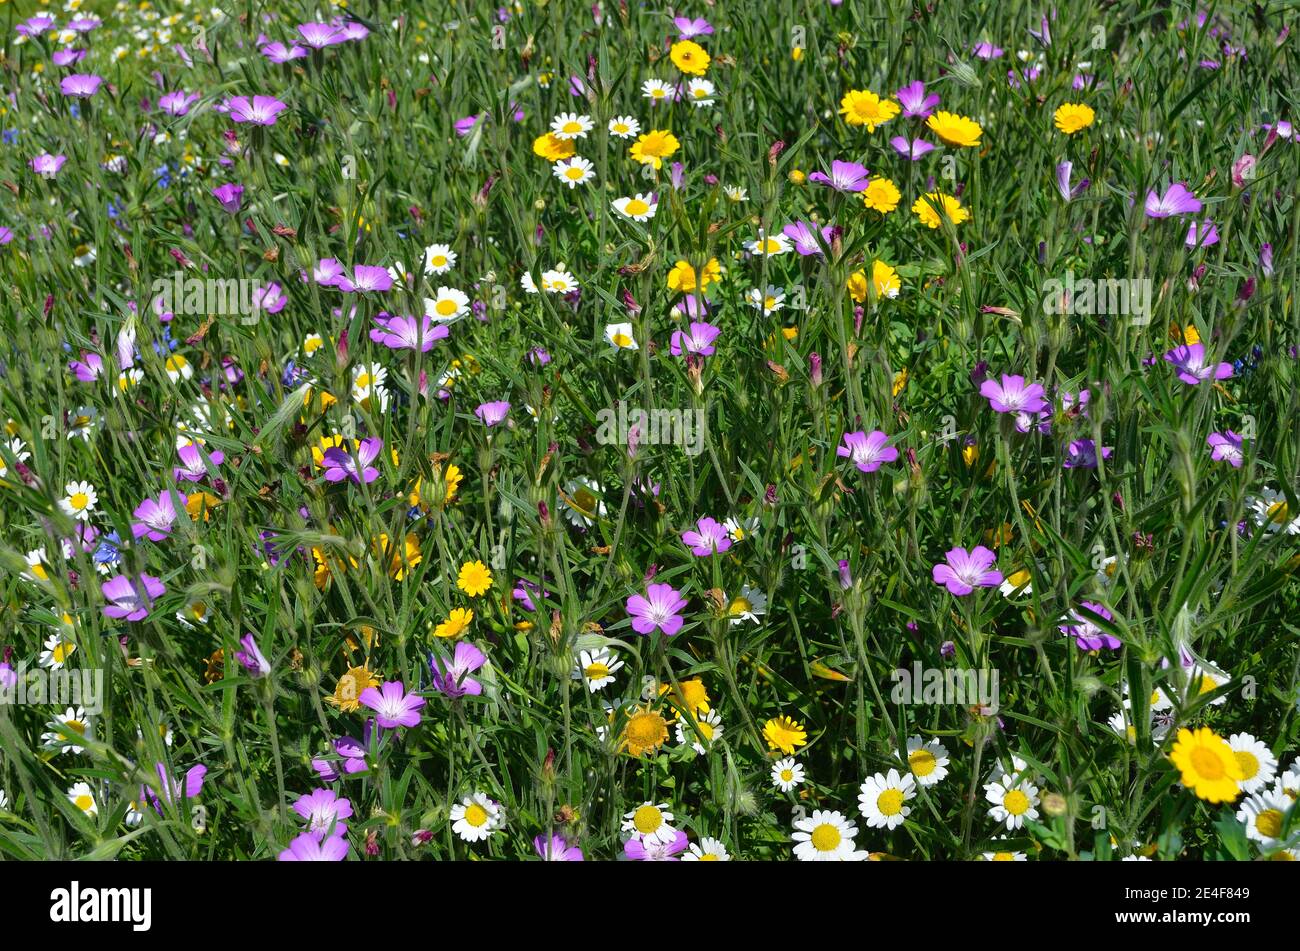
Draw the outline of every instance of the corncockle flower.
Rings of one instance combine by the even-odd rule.
[[[691,18],[680,16],[673,19],[674,25],[679,32],[679,39],[690,39],[697,36],[710,35],[714,34],[714,28],[705,18]]]
[[[60,80],[60,91],[64,96],[78,98],[90,98],[96,94],[103,82],[100,76],[92,74],[71,74]]]
[[[1207,443],[1211,450],[1211,458],[1215,461],[1227,461],[1235,468],[1241,468],[1244,459],[1243,444],[1243,437],[1230,429],[1223,432],[1212,432],[1207,438]]]
[[[391,289],[393,280],[387,269],[381,266],[355,265],[351,280],[344,274],[340,274],[334,282],[333,286],[345,293],[362,293],[372,291],[383,292]]]
[[[301,834],[291,841],[288,847],[278,854],[277,861],[343,861],[349,856],[350,845],[344,836],[337,834],[328,838],[324,838],[309,831]]]
[[[996,563],[996,553],[983,546],[977,546],[969,551],[960,547],[955,547],[946,553],[946,563],[937,564],[932,567],[932,577],[935,583],[945,586],[950,593],[956,596],[966,596],[973,592],[975,587],[995,587],[1002,583],[1003,575],[992,566]]]
[[[371,340],[391,349],[419,350],[423,352],[429,352],[439,340],[446,339],[450,334],[449,328],[443,323],[434,324],[433,320],[427,314],[418,319],[413,316],[399,316],[382,313],[373,318],[377,328],[370,330],[369,336]]]
[[[940,98],[937,94],[931,93],[927,95],[924,82],[917,80],[896,91],[895,97],[902,107],[902,117],[927,118],[940,103]]]
[[[344,39],[348,41],[358,42],[369,36],[370,32],[369,28],[357,20],[350,20],[344,21],[340,24],[338,18],[334,22],[339,28]]]
[[[686,606],[687,602],[670,584],[662,583],[648,585],[646,596],[634,595],[626,601],[626,609],[632,620],[632,627],[639,634],[648,635],[657,630],[670,637],[676,634],[683,625],[684,619],[679,612]]]
[[[169,536],[177,518],[177,512],[171,491],[165,490],[155,499],[146,498],[132,513],[139,521],[132,523],[132,533],[135,538],[147,537],[152,541],[162,541]],[[177,492],[182,507],[188,501],[187,496]]]
[[[972,49],[972,53],[980,59],[989,60],[1000,58],[1004,55],[1004,50],[987,42],[982,42],[975,45]]]
[[[1218,243],[1220,236],[1214,223],[1209,219],[1198,222],[1194,221],[1190,224],[1185,241],[1186,246],[1191,248],[1208,247]]]
[[[649,837],[635,835],[624,843],[624,852],[628,858],[637,861],[680,861],[676,856],[687,848],[689,843],[687,832],[676,830],[671,841],[664,843]]]
[[[275,282],[271,282],[266,285],[259,287],[253,291],[251,301],[253,308],[271,314],[276,314],[283,310],[288,303],[288,299],[280,285]]]
[[[36,173],[43,176],[52,176],[58,173],[67,160],[63,154],[53,155],[46,152],[30,160],[29,164]]]
[[[97,380],[103,373],[104,365],[102,356],[84,350],[80,360],[71,360],[67,366],[79,381],[88,383]]]
[[[1019,412],[1015,414],[1015,428],[1022,433],[1027,433],[1036,428],[1040,433],[1045,435],[1050,434],[1052,414],[1048,409],[1037,413]]]
[[[244,188],[238,184],[228,183],[212,189],[211,193],[219,202],[224,210],[232,215],[238,213],[241,207]]]
[[[1190,345],[1185,344],[1174,348],[1164,354],[1163,358],[1178,369],[1178,379],[1189,385],[1197,385],[1208,380],[1221,380],[1233,376],[1233,369],[1230,363],[1207,364],[1204,344],[1198,342]]]
[[[449,661],[432,654],[429,661],[431,674],[432,686],[450,699],[458,699],[465,696],[479,696],[482,692],[482,684],[468,675],[483,667],[487,661],[486,655],[474,645],[466,641],[459,641]]]
[[[1082,194],[1090,185],[1090,179],[1082,179],[1077,185],[1071,186],[1072,162],[1066,160],[1056,166],[1056,182],[1058,190],[1064,200],[1068,202]]]
[[[721,332],[720,328],[709,323],[691,322],[687,333],[677,329],[671,334],[670,351],[674,356],[680,356],[684,353],[711,356],[716,352],[713,343]]]
[[[198,93],[188,93],[182,90],[163,94],[158,101],[159,108],[165,113],[175,116],[183,116],[188,114],[192,105],[200,99]]]
[[[270,126],[276,123],[278,115],[287,108],[287,104],[273,97],[256,95],[251,97],[244,96],[231,98],[215,109],[219,111],[227,112],[232,120],[237,123],[249,123],[264,126]]]
[[[552,833],[549,838],[544,834],[536,836],[533,841],[534,847],[537,853],[544,861],[585,861],[584,855],[579,847],[570,845],[564,837],[558,833]]]
[[[508,401],[494,401],[481,404],[474,411],[475,415],[488,427],[495,426],[507,418],[511,405]]]
[[[1265,243],[1261,245],[1259,257],[1260,267],[1265,277],[1270,277],[1274,274],[1273,255],[1273,248],[1271,243]]]
[[[240,641],[242,649],[235,652],[236,659],[254,680],[270,674],[272,667],[260,650],[252,633],[246,633]]]
[[[58,50],[53,53],[51,58],[54,65],[62,67],[70,66],[80,62],[84,59],[88,51],[84,49],[79,49],[71,48]]]
[[[103,608],[103,612],[107,617],[132,621],[139,621],[147,617],[153,601],[162,596],[166,590],[165,586],[158,578],[142,573],[136,582],[123,575],[116,576],[101,584],[101,590],[105,599],[112,602]]]
[[[899,454],[897,449],[886,444],[889,437],[882,431],[875,430],[868,434],[864,431],[847,432],[842,435],[844,445],[837,447],[836,452],[839,457],[850,458],[859,470],[865,473],[875,472],[885,462],[895,461]]]
[[[696,557],[705,557],[728,551],[732,545],[732,540],[725,526],[710,517],[703,517],[697,520],[697,530],[688,530],[681,535],[682,542],[687,545]]]
[[[320,286],[336,286],[344,274],[344,267],[334,258],[323,258],[313,269],[312,278]]]
[[[411,727],[418,725],[421,719],[419,709],[425,705],[426,699],[413,693],[407,694],[402,683],[398,681],[388,681],[382,684],[382,688],[368,687],[357,697],[359,703],[375,711],[377,724],[382,728]]]
[[[189,769],[181,779],[170,775],[164,763],[158,762],[155,767],[159,780],[159,786],[162,793],[161,797],[151,788],[146,785],[141,787],[140,801],[148,799],[158,813],[163,815],[163,802],[170,806],[178,805],[182,800],[191,800],[197,798],[202,790],[207,767],[201,764],[197,764]]]
[[[1062,464],[1065,469],[1077,468],[1092,469],[1097,468],[1097,451],[1094,441],[1090,439],[1079,439],[1069,443],[1066,448],[1066,457]],[[1101,458],[1108,459],[1113,451],[1111,447],[1103,447],[1101,451]]]
[[[345,37],[336,25],[321,23],[306,23],[298,25],[296,29],[304,44],[312,49],[318,50],[327,46],[340,44],[346,41]]]
[[[1183,183],[1177,182],[1168,186],[1163,195],[1158,195],[1155,190],[1150,190],[1146,198],[1145,209],[1146,215],[1151,218],[1162,218],[1179,215],[1196,214],[1202,210],[1202,204]]]
[[[57,20],[53,17],[45,14],[39,14],[29,18],[15,28],[15,33],[32,38],[38,37],[43,33],[47,32],[55,28]]]
[[[340,798],[333,790],[320,788],[301,796],[294,802],[293,809],[308,825],[307,831],[322,837],[347,833],[347,826],[344,820],[354,815],[351,800]]]
[[[1044,410],[1049,405],[1045,399],[1043,385],[1036,383],[1027,384],[1023,376],[1003,374],[1000,382],[990,379],[985,380],[980,386],[980,394],[989,400],[991,406],[995,411],[1004,413],[1037,412]]]
[[[372,734],[374,721],[368,719],[361,741],[349,736],[339,737],[334,742],[335,752],[342,758],[341,762],[320,758],[313,758],[312,766],[325,782],[334,782],[347,775],[367,772],[369,768],[366,761],[367,752]]]
[[[782,234],[791,240],[796,251],[801,256],[819,255],[823,252],[813,232],[814,225],[805,221],[797,221],[785,226],[782,230]],[[832,227],[828,225],[821,228],[821,235],[829,246],[831,236]]]
[[[891,146],[902,156],[913,162],[918,161],[935,148],[933,144],[923,139],[918,138],[912,139],[900,135],[890,139]]]
[[[1057,625],[1061,633],[1074,638],[1080,650],[1093,651],[1104,649],[1117,650],[1122,646],[1121,641],[1103,630],[1093,621],[1072,610],[1065,620],[1074,622]],[[1113,619],[1111,612],[1101,605],[1083,600],[1082,606],[1109,621]]]
[[[258,51],[269,61],[274,64],[282,64],[300,58],[305,58],[308,54],[307,49],[295,43],[288,46],[280,42],[273,42],[262,45]]]
[[[1235,187],[1243,188],[1250,182],[1254,180],[1256,173],[1257,160],[1255,156],[1249,153],[1243,153],[1233,164],[1231,170],[1231,178]]]
[[[332,447],[323,453],[323,464],[326,468],[325,477],[329,482],[338,482],[347,478],[358,484],[374,482],[379,475],[379,470],[370,464],[378,457],[383,445],[382,439],[378,437],[370,437],[360,441],[356,448],[355,457],[339,446]]]
[[[859,163],[834,160],[831,167],[831,172],[829,176],[819,171],[811,173],[808,177],[808,181],[829,186],[837,191],[854,193],[864,191],[868,184],[868,170]]]
[[[173,468],[173,477],[178,480],[199,481],[208,475],[204,460],[204,451],[197,443],[190,443],[177,450],[182,465]],[[214,467],[221,464],[224,460],[224,455],[219,449],[207,454],[207,458]]]

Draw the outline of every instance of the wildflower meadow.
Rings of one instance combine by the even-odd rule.
[[[1300,859],[1300,265],[1300,41],[1293,2],[967,0],[431,3],[382,0],[0,0],[0,756],[0,855],[17,860],[1097,861]]]

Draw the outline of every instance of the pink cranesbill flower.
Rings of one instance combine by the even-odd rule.
[[[1076,468],[1093,469],[1097,467],[1098,456],[1095,442],[1090,439],[1079,439],[1070,442],[1067,446],[1062,468],[1071,469]],[[1101,447],[1101,459],[1109,459],[1113,451],[1111,447]]]
[[[701,558],[725,552],[732,547],[732,540],[726,527],[711,517],[703,517],[697,520],[696,530],[688,530],[681,535],[682,542],[690,548],[693,555]]]
[[[958,546],[946,552],[946,562],[934,565],[932,569],[932,577],[935,583],[945,586],[950,593],[956,596],[965,596],[971,594],[975,587],[993,587],[1002,584],[1003,575],[992,566],[996,563],[996,554],[984,546],[977,546],[969,551]]]
[[[72,98],[91,98],[97,93],[103,82],[102,77],[94,74],[71,74],[60,80],[60,91],[64,96]]]
[[[1230,429],[1223,432],[1213,432],[1207,438],[1207,443],[1210,448],[1212,461],[1227,461],[1235,468],[1241,468],[1244,459],[1243,444],[1243,437]]]
[[[323,464],[326,468],[325,477],[329,482],[339,482],[345,479],[350,479],[357,484],[374,482],[379,476],[379,470],[370,464],[378,457],[383,445],[383,440],[378,437],[370,437],[358,443],[355,456],[337,446],[326,450],[323,454]]]
[[[980,394],[989,400],[991,406],[995,411],[1003,413],[1038,412],[1048,407],[1043,386],[1037,383],[1027,384],[1023,376],[1002,374],[1000,382],[992,379],[985,380],[980,387]]]
[[[272,668],[269,662],[261,652],[252,633],[246,633],[240,641],[242,649],[235,652],[235,658],[253,679],[258,679],[267,675],[271,672]]]
[[[244,190],[243,186],[232,183],[227,183],[210,190],[213,197],[217,199],[223,210],[232,215],[236,214],[240,211]]]
[[[324,838],[309,831],[301,834],[291,841],[288,847],[278,854],[277,861],[343,861],[349,856],[350,845],[343,835],[337,834],[328,838]]]
[[[505,420],[512,405],[507,401],[493,401],[480,404],[473,413],[488,427],[494,426]]]
[[[628,858],[635,861],[679,861],[677,855],[686,849],[689,843],[687,833],[681,830],[676,830],[674,837],[669,843],[662,843],[636,834],[624,843],[624,852]]]
[[[178,454],[181,464],[173,468],[173,477],[178,480],[182,479],[192,482],[200,481],[208,474],[204,459],[204,452],[196,443],[191,443],[178,449]],[[221,464],[224,460],[224,453],[219,450],[215,450],[207,454],[207,459],[214,467]]]
[[[161,796],[148,786],[142,786],[140,800],[148,799],[158,813],[162,815],[164,802],[169,806],[178,805],[182,800],[192,800],[199,796],[203,788],[207,767],[201,764],[194,765],[181,777],[175,777],[169,773],[164,763],[158,761],[155,768],[159,781]]]
[[[370,330],[369,335],[371,340],[393,350],[418,350],[422,352],[429,352],[437,342],[449,337],[451,331],[444,323],[435,324],[428,314],[419,319],[412,316],[400,316],[381,313],[374,318],[375,328]]]
[[[350,279],[344,273],[338,276],[332,285],[345,293],[384,292],[391,289],[393,280],[387,269],[381,266],[361,265],[356,265],[353,270],[353,275]]]
[[[165,93],[158,99],[158,105],[163,112],[175,116],[183,116],[188,114],[192,106],[201,97],[196,93],[188,93],[182,90]]]
[[[1086,651],[1094,651],[1103,649],[1118,650],[1122,645],[1121,641],[1103,630],[1093,621],[1072,610],[1065,621],[1074,623],[1063,623],[1057,626],[1061,633],[1074,638],[1079,649]],[[1084,601],[1080,604],[1085,608],[1109,621],[1114,619],[1112,613],[1101,605],[1092,602]]]
[[[161,541],[169,537],[178,516],[177,510],[170,490],[165,490],[156,498],[146,498],[132,513],[138,520],[131,525],[134,538],[146,537],[152,541]],[[183,507],[189,499],[182,493],[176,493]]]
[[[1208,380],[1219,380],[1233,377],[1233,369],[1231,364],[1224,362],[1213,364],[1207,363],[1204,344],[1198,342],[1190,345],[1184,344],[1174,348],[1164,354],[1163,358],[1178,370],[1178,378],[1188,385],[1197,385]]]
[[[456,644],[452,657],[448,660],[431,654],[429,662],[432,686],[450,699],[454,700],[466,696],[478,696],[482,694],[482,683],[468,675],[483,667],[487,661],[486,655],[474,645],[466,641],[461,641]]]
[[[103,612],[107,617],[132,621],[142,620],[148,616],[152,602],[163,595],[166,590],[165,586],[158,578],[142,573],[135,582],[125,575],[118,575],[100,584],[103,597],[111,603],[103,608]]]
[[[1154,190],[1149,191],[1145,203],[1145,214],[1151,218],[1162,218],[1199,213],[1202,209],[1202,204],[1182,182],[1175,182],[1168,186],[1162,196]]]
[[[721,328],[705,322],[691,322],[687,331],[675,330],[670,337],[670,351],[672,355],[695,354],[703,356],[711,356],[716,352],[713,343],[721,333]]]
[[[322,837],[347,833],[347,824],[343,821],[355,814],[350,800],[340,797],[331,789],[319,788],[299,797],[293,804],[293,810],[307,822],[307,831]]]
[[[869,172],[861,163],[833,160],[831,168],[831,172],[829,176],[819,170],[808,175],[808,182],[829,186],[837,191],[853,193],[862,192],[867,188]]]
[[[44,153],[32,159],[29,163],[34,172],[40,175],[50,177],[56,175],[67,161],[66,156],[60,154],[56,155]]]
[[[645,595],[633,595],[626,601],[626,609],[632,620],[632,627],[638,634],[649,635],[657,629],[670,638],[683,627],[684,619],[680,612],[686,605],[688,601],[668,583],[650,584]]]
[[[902,107],[902,118],[927,118],[940,103],[940,96],[932,93],[927,95],[924,82],[917,80],[896,91],[895,96]]]
[[[228,112],[231,120],[237,123],[248,123],[263,126],[270,126],[276,124],[278,115],[288,107],[286,103],[274,97],[256,95],[251,97],[243,96],[230,98],[222,106],[216,107],[218,111]]]
[[[910,139],[904,136],[895,136],[890,141],[890,145],[902,156],[913,162],[918,161],[935,148],[933,144],[920,138]]]
[[[564,837],[558,833],[553,833],[549,838],[544,834],[536,836],[533,841],[534,847],[539,857],[547,861],[585,861],[582,850],[578,846],[570,845]]]
[[[837,456],[850,459],[861,472],[868,473],[876,471],[885,462],[895,461],[899,454],[898,449],[887,445],[888,437],[883,431],[875,430],[868,434],[864,431],[847,432],[842,435],[844,444],[836,448]]]
[[[414,727],[419,724],[421,717],[419,711],[426,703],[425,698],[413,693],[407,694],[402,683],[398,681],[387,681],[379,688],[369,687],[360,694],[358,702],[376,712],[376,722],[381,728],[390,729],[398,727]]]

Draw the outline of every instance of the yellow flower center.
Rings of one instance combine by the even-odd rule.
[[[1215,752],[1202,746],[1198,746],[1190,752],[1190,762],[1197,774],[1201,777],[1208,780],[1217,780],[1223,778],[1225,774],[1223,762]]]
[[[929,776],[937,767],[937,761],[932,753],[924,749],[918,749],[909,754],[909,764],[913,773],[918,776]]]
[[[1012,790],[1005,795],[1003,803],[1004,808],[1012,815],[1017,816],[1022,815],[1027,812],[1030,806],[1030,802],[1027,796],[1021,790]]]
[[[606,677],[610,674],[610,670],[605,664],[598,662],[593,662],[585,668],[584,672],[586,677],[591,680],[597,680]]]
[[[1234,754],[1242,773],[1242,781],[1253,779],[1258,773],[1260,768],[1259,760],[1250,751],[1234,751]]]
[[[576,134],[582,131],[582,124],[576,121],[569,121],[564,124],[562,131],[568,134]]]
[[[1255,827],[1265,838],[1277,838],[1281,835],[1283,815],[1278,809],[1267,809],[1258,814],[1255,820]]]
[[[81,794],[73,800],[74,804],[84,812],[88,812],[93,808],[94,804],[93,797],[88,794]]]
[[[89,501],[88,495],[82,492],[77,492],[72,495],[69,500],[71,507],[79,511],[85,508]]]
[[[457,304],[454,300],[448,299],[444,299],[437,302],[435,306],[436,312],[441,316],[450,316],[455,313],[458,308]]]
[[[816,850],[822,852],[832,851],[839,847],[842,840],[841,832],[834,825],[827,823],[823,823],[815,828],[811,835],[811,842]]]
[[[488,814],[485,808],[477,803],[473,803],[466,808],[464,817],[467,823],[476,828],[481,827],[488,821]]]
[[[790,769],[781,770],[780,776],[783,782],[793,782],[793,771]]]
[[[877,797],[877,807],[884,816],[895,816],[901,812],[903,804],[903,795],[900,790],[892,788],[884,791]]]
[[[643,805],[634,812],[633,823],[637,831],[643,835],[653,833],[663,825],[663,818],[659,809],[652,805]]]
[[[649,209],[649,204],[639,199],[633,198],[626,203],[625,208],[625,213],[630,216],[644,215]]]

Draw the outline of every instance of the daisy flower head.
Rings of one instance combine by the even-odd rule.
[[[98,808],[93,791],[89,784],[83,781],[75,784],[67,790],[67,798],[73,805],[87,815],[93,817],[98,814]]]
[[[777,750],[787,754],[793,754],[797,748],[807,744],[807,733],[802,724],[786,715],[782,715],[770,719],[765,723],[762,732],[765,739],[770,749]]]
[[[920,736],[910,736],[907,741],[907,763],[912,776],[921,787],[934,786],[947,776],[949,759],[946,748],[937,740],[926,741]]]
[[[678,720],[676,728],[676,739],[681,746],[690,745],[698,755],[705,755],[708,749],[722,735],[724,728],[720,716],[715,709],[697,715],[693,714],[689,725],[684,718]]]
[[[459,571],[456,583],[458,589],[471,597],[477,597],[487,592],[493,584],[493,577],[489,568],[480,560],[463,563]]]
[[[643,97],[649,99],[654,105],[662,101],[672,101],[676,95],[676,90],[673,85],[662,80],[650,79],[642,83],[641,89]],[[631,130],[624,134],[617,136],[621,138],[627,138],[639,133],[639,125],[634,118],[628,125]]]
[[[551,119],[550,132],[557,137],[564,140],[571,140],[585,137],[594,127],[594,121],[588,116],[570,112],[560,114]]]
[[[706,108],[711,106],[715,103],[716,87],[712,81],[705,79],[695,78],[687,82],[686,89],[686,99],[694,106],[698,108]]]
[[[1247,838],[1259,842],[1263,848],[1272,848],[1282,844],[1282,831],[1284,827],[1286,814],[1295,804],[1281,789],[1273,788],[1250,793],[1243,801],[1235,816],[1244,827]]]
[[[457,255],[448,244],[435,243],[426,247],[424,257],[424,274],[429,275],[438,275],[446,273],[455,267],[457,260]]]
[[[732,625],[738,625],[744,622],[749,621],[756,624],[760,623],[760,617],[766,613],[767,605],[767,597],[762,591],[745,584],[738,595],[727,602],[727,614]]]
[[[625,665],[610,648],[602,648],[594,651],[582,650],[572,675],[574,679],[583,679],[590,693],[598,692],[615,681],[614,674]]]
[[[630,116],[616,116],[609,121],[607,129],[610,135],[621,139],[631,138],[639,134],[641,128],[638,120]]]
[[[859,800],[860,810],[870,828],[894,829],[903,823],[912,810],[906,803],[916,796],[916,783],[911,773],[900,774],[898,770],[891,768],[887,774],[877,773],[867,778],[862,785]]]
[[[1008,776],[984,785],[986,799],[992,804],[988,813],[993,820],[1006,826],[1008,830],[1021,829],[1026,821],[1038,819],[1039,789],[1026,779],[1013,779]]]
[[[868,856],[868,852],[856,850],[854,840],[858,829],[838,811],[815,810],[812,815],[795,821],[793,839],[795,843],[794,854],[801,861],[864,861]]]
[[[979,145],[983,130],[975,120],[955,113],[939,110],[928,117],[926,121],[927,128],[945,143],[955,147],[975,147]]]
[[[611,203],[615,211],[627,218],[640,222],[648,221],[655,216],[657,209],[657,199],[655,195],[638,193],[630,197],[620,197]]]
[[[711,59],[708,53],[698,44],[689,39],[675,42],[670,49],[670,59],[679,70],[687,75],[702,76],[707,72]]]
[[[897,102],[887,99],[883,99],[874,92],[865,90],[850,90],[842,97],[839,112],[849,126],[864,126],[868,133],[874,132],[877,126],[889,121],[898,115],[901,109]]]
[[[785,757],[773,763],[771,771],[772,785],[782,792],[790,792],[805,781],[805,768],[792,757]]]
[[[627,715],[619,743],[619,749],[634,757],[639,757],[657,750],[668,738],[667,722],[660,713],[648,706],[642,707],[638,706]]]
[[[964,208],[956,197],[940,192],[930,192],[916,199],[911,208],[922,224],[931,229],[939,229],[944,220],[948,220],[954,227],[970,219],[970,212]]]
[[[568,186],[571,190],[592,180],[595,176],[594,166],[590,161],[580,156],[576,156],[556,162],[553,166],[553,173],[560,181]]]
[[[575,156],[576,152],[573,140],[561,139],[553,133],[548,132],[536,138],[533,144],[533,153],[552,163]]]
[[[884,177],[875,177],[870,180],[865,188],[861,193],[862,200],[865,207],[883,214],[887,214],[896,210],[901,198],[901,193],[892,180]]]
[[[1266,744],[1247,733],[1238,733],[1230,736],[1228,741],[1240,768],[1242,776],[1238,781],[1242,792],[1255,793],[1273,784],[1277,774],[1278,760]]]
[[[60,502],[60,508],[66,514],[79,521],[87,521],[94,510],[98,500],[96,489],[89,481],[73,481],[66,484],[64,497]]]
[[[682,856],[682,861],[730,861],[730,856],[723,842],[715,838],[709,837],[701,837],[699,843],[691,843],[688,852]]]
[[[614,350],[638,350],[638,344],[634,336],[634,328],[630,322],[620,322],[605,325],[604,337]]]
[[[481,791],[464,797],[461,802],[452,805],[450,812],[450,819],[453,831],[464,841],[473,843],[485,840],[500,827],[504,820],[504,816],[501,806]]]
[[[1193,731],[1184,728],[1178,731],[1177,739],[1170,753],[1170,760],[1181,773],[1181,782],[1199,798],[1211,803],[1228,803],[1236,799],[1240,792],[1239,782],[1244,776],[1235,752],[1228,742],[1205,726]]]
[[[1058,130],[1067,135],[1072,135],[1092,125],[1095,120],[1095,113],[1091,106],[1085,104],[1065,103],[1056,109],[1053,117],[1055,126]]]
[[[769,285],[766,289],[752,288],[747,295],[750,305],[766,314],[775,313],[783,308],[785,300],[785,294],[784,289]]]
[[[668,130],[651,130],[641,135],[629,150],[629,155],[634,161],[646,165],[652,165],[655,170],[662,169],[662,160],[674,154],[680,146],[678,139]]]
[[[776,256],[786,253],[791,250],[791,241],[784,234],[766,235],[760,228],[755,239],[745,243],[745,249],[755,256]]]

